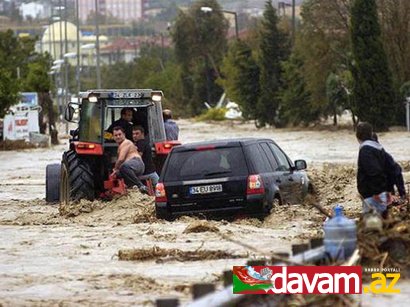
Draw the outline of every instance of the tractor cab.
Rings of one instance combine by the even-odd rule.
[[[77,137],[73,138],[73,146],[77,153],[86,154],[103,154],[115,163],[115,160],[118,146],[113,139],[112,133],[112,129],[117,121],[121,119],[122,110],[126,109],[132,111],[132,117],[128,124],[128,131],[127,136],[132,142],[132,127],[138,125],[143,127],[145,131],[145,138],[148,139],[154,152],[153,152],[156,157],[156,144],[167,143],[166,140],[163,122],[161,101],[163,95],[161,91],[143,90],[92,90],[82,94],[80,107],[79,105],[80,118]],[[162,165],[157,165],[157,169],[162,169]],[[73,108],[72,104],[68,104],[68,108]]]
[[[78,128],[71,133],[72,137],[69,150],[64,153],[60,167],[59,193],[58,197],[61,201],[78,200],[84,198],[92,200],[104,191],[104,183],[112,169],[117,158],[117,150],[118,146],[115,142],[112,135],[112,129],[118,122],[130,129],[131,133],[125,135],[132,141],[132,127],[138,125],[143,127],[145,131],[145,138],[149,140],[153,153],[153,157],[158,173],[160,173],[165,160],[172,147],[181,143],[175,141],[171,142],[166,141],[161,102],[163,95],[162,91],[156,91],[148,89],[128,89],[120,90],[114,89],[112,90],[91,90],[81,93],[80,102],[71,102],[66,106],[65,119],[72,122],[77,109],[78,117]],[[46,178],[46,201],[57,201],[55,193],[48,192],[52,187],[54,180]],[[131,117],[121,121],[123,109],[133,113]],[[59,173],[55,164],[53,172],[50,167],[50,173]],[[46,175],[49,171],[48,165]]]

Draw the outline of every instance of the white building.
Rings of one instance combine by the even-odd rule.
[[[37,51],[42,52],[48,52],[54,60],[61,59],[61,54],[68,53],[77,53],[77,28],[73,23],[61,21],[59,21],[47,26],[41,39],[36,46]],[[80,31],[80,55],[81,53],[80,61],[83,66],[95,66],[95,61],[94,57],[95,51],[96,35],[83,35]],[[103,35],[99,36],[100,47],[103,48],[108,42],[108,38]],[[67,25],[67,53],[65,49],[65,25]],[[69,60],[71,65],[76,65],[76,58],[70,58]]]
[[[26,21],[29,17],[30,17],[34,19],[39,18],[44,19],[42,18],[47,18],[49,13],[49,8],[44,5],[40,3],[35,2],[31,2],[29,3],[22,3],[20,7],[20,13]]]

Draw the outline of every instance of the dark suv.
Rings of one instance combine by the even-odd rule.
[[[201,213],[213,215],[223,213],[231,214],[237,212],[264,215],[268,214],[274,203],[297,203],[307,194],[309,182],[306,173],[302,170],[306,169],[306,161],[297,159],[294,164],[280,148],[276,143],[269,139],[264,139],[242,138],[244,139],[229,139],[181,145],[173,148],[164,165],[159,182],[156,187],[156,214],[158,218],[170,219],[177,215]]]

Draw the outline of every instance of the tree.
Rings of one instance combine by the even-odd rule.
[[[0,32],[0,117],[4,116],[9,107],[19,102],[20,98],[19,92],[24,91],[33,91],[38,93],[40,106],[42,107],[41,118],[46,113],[49,119],[50,132],[52,143],[56,144],[58,143],[54,109],[53,108],[53,103],[50,97],[51,83],[48,73],[50,66],[51,60],[50,56],[39,55],[35,53],[33,38],[18,38],[11,30],[4,32]],[[44,131],[44,125],[40,125],[43,133]]]
[[[391,73],[389,69],[386,56],[381,39],[381,32],[377,14],[377,8],[375,0],[354,0],[351,11],[351,32],[352,50],[354,62],[352,66],[352,73],[354,81],[353,94],[353,99],[359,120],[371,123],[376,130],[386,130],[393,120],[395,108],[397,103],[393,89]]]
[[[185,109],[181,108],[180,102],[183,96],[182,93],[182,88],[180,74],[180,67],[176,63],[172,62],[167,62],[164,69],[161,73],[152,73],[144,80],[143,87],[146,88],[161,89],[164,93],[164,106],[172,109],[175,116],[184,115]]]
[[[251,48],[245,41],[236,41],[230,48],[223,62],[221,69],[222,78],[217,81],[224,87],[224,88],[229,98],[238,103],[242,111],[244,119],[256,119],[257,114],[255,107],[255,102],[258,100],[260,91],[259,80],[259,68],[255,59]]]
[[[300,27],[300,31],[297,36],[294,49],[298,53],[297,57],[302,61],[302,71],[305,84],[305,89],[309,92],[310,100],[310,104],[314,110],[313,114],[325,117],[333,114],[327,95],[326,83],[328,76],[332,73],[339,74],[350,66],[350,50],[349,29],[350,15],[349,6],[350,0],[308,0],[303,3],[301,14],[303,21]]]
[[[285,60],[289,54],[289,39],[285,33],[278,29],[278,18],[275,10],[272,5],[271,1],[267,1],[265,7],[260,33],[260,55],[258,60],[260,69],[260,96],[256,104],[256,122],[257,126],[263,126],[267,124],[274,125],[279,124],[277,112],[280,104],[279,91],[281,87],[282,83],[281,77],[282,73],[281,62]]]
[[[320,108],[311,103],[312,102],[309,91],[306,88],[306,84],[303,71],[303,62],[295,50],[288,60],[283,63],[283,74],[284,84],[280,93],[281,100],[280,115],[280,119],[283,124],[288,124],[297,125],[302,124],[306,125],[319,119],[321,112]]]
[[[396,93],[399,94],[401,85],[408,80],[410,80],[410,21],[409,17],[410,13],[410,1],[406,0],[378,0],[378,4],[382,35],[382,39],[386,52],[389,66],[392,72],[393,84]],[[404,116],[403,107],[399,102],[395,108],[395,123],[404,123]]]
[[[22,91],[30,91],[37,92],[39,99],[39,103],[42,108],[40,115],[40,125],[41,133],[45,133],[45,124],[43,124],[44,115],[48,117],[48,126],[52,144],[59,144],[58,137],[58,132],[56,126],[56,116],[52,99],[51,100],[50,93],[52,89],[52,84],[48,72],[51,67],[51,56],[47,54],[45,55],[37,55],[28,65],[28,72],[26,78],[23,80]]]
[[[19,84],[9,71],[3,68],[0,68],[0,118],[3,118],[8,111],[9,107],[17,103],[20,97],[19,92]]]
[[[404,100],[405,99],[408,97],[410,97],[410,81],[406,81],[408,82],[403,83],[401,87],[400,88],[400,98]]]
[[[342,80],[340,76],[332,72],[328,77],[326,83],[326,93],[327,93],[329,113],[332,113],[333,117],[333,125],[336,126],[337,124],[337,115],[340,115],[345,108],[346,110],[348,103],[348,94]]]
[[[102,88],[114,88],[112,89],[133,88],[135,85],[135,80],[131,77],[136,69],[136,64],[134,63],[116,62],[115,65],[103,65],[101,69],[102,81]]]
[[[33,54],[34,50],[34,43],[32,39],[20,39],[14,35],[13,31],[9,30],[5,32],[0,32],[0,118],[3,118],[10,106],[17,104],[20,98],[19,94],[21,83],[19,76],[24,77],[26,74],[28,61]]]
[[[384,44],[392,72],[395,88],[399,88],[405,81],[410,79],[410,21],[409,17],[410,13],[410,1],[406,0],[378,0],[378,4],[382,35],[382,40]]]
[[[0,32],[0,67],[10,71],[12,77],[17,78],[19,74],[24,77],[26,73],[27,64],[30,60],[30,59],[34,54],[34,47],[35,41],[33,38],[27,37],[20,38],[14,35],[13,30],[8,30],[4,32]]]
[[[183,105],[193,115],[199,114],[203,108],[203,102],[206,101],[212,103],[218,100],[222,92],[221,87],[214,82],[219,76],[220,65],[227,46],[226,36],[228,28],[228,23],[222,13],[221,8],[216,0],[199,0],[192,5],[187,12],[180,11],[176,20],[174,28],[172,32],[172,37],[175,44],[175,51],[176,59],[181,68],[181,80],[184,98]],[[205,12],[200,8],[207,7],[213,8],[211,12]]]

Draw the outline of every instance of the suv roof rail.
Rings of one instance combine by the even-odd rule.
[[[257,142],[263,141],[267,141],[272,142],[272,140],[271,139],[263,138],[233,138],[231,139],[219,139],[206,141],[189,143],[183,144],[175,148],[174,150],[179,151],[195,150],[198,147],[214,146],[215,148],[222,147],[233,147],[237,146],[253,144]]]

